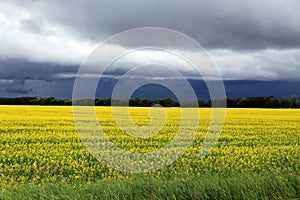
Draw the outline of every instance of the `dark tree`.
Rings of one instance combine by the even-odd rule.
[[[139,104],[139,106],[144,107],[149,107],[153,105],[153,101],[150,99],[149,99],[145,98],[147,99],[142,99]]]

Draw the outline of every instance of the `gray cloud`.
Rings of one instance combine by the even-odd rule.
[[[33,89],[25,85],[25,80],[6,80],[0,79],[0,95],[11,96],[21,95],[22,96],[27,96],[33,94]]]
[[[62,79],[57,76],[57,75],[61,73],[76,73],[78,69],[78,66],[74,66],[70,65],[70,66],[56,64],[50,63],[45,63],[31,62],[26,60],[12,59],[8,59],[6,60],[0,60],[0,79],[5,80],[21,80],[19,81],[28,80],[42,80],[51,81],[57,79]]]
[[[64,93],[58,84],[64,85],[63,80],[70,83],[69,79],[74,78],[79,66],[99,42],[114,34],[133,28],[149,26],[170,28],[188,35],[196,40],[206,48],[212,59],[217,65],[224,79],[279,80],[300,80],[300,2],[296,0],[256,0],[238,1],[230,0],[200,1],[196,0],[186,1],[169,0],[163,1],[154,0],[150,1],[126,0],[117,2],[92,0],[85,1],[79,0],[55,0],[49,1],[27,0],[0,1],[0,81],[0,89],[2,94],[28,94],[47,93],[46,88],[53,84],[53,88],[61,89],[60,95]],[[144,61],[141,55],[120,63],[107,74],[113,76],[121,74],[133,65],[140,64]],[[126,48],[135,47],[136,41],[144,41],[141,37],[137,35],[123,43],[107,49],[107,55],[100,55],[104,58],[117,48]],[[172,63],[170,59],[164,59],[190,76],[189,72],[183,65]],[[177,42],[166,36],[164,40],[169,40],[170,47]],[[192,51],[183,47],[182,51]],[[91,72],[87,77],[95,75]],[[34,84],[42,84],[41,88]]]
[[[39,34],[42,32],[42,27],[41,27],[42,25],[36,21],[31,19],[25,19],[27,20],[22,20],[20,23],[20,28],[24,30],[32,33]]]
[[[97,41],[101,40],[112,34],[132,28],[148,26],[159,26],[174,29],[182,32],[194,38],[206,47],[211,48],[253,49],[262,48],[294,48],[300,46],[300,28],[299,23],[300,13],[298,12],[300,8],[300,4],[298,0],[275,1],[269,0],[235,1],[231,0],[203,1],[194,0],[190,1],[176,1],[170,0],[161,2],[157,0],[151,1],[131,1],[127,0],[116,3],[111,3],[111,1],[88,1],[74,0],[60,1],[56,0],[50,1],[28,1],[22,3],[18,0],[14,0],[15,6],[18,6],[27,11],[30,11],[34,17],[39,17],[46,22],[59,26],[63,26],[73,31],[73,34],[78,34],[84,37]]]

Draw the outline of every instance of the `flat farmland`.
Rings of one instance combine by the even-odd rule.
[[[268,185],[268,181],[276,180],[280,187],[288,187],[283,191],[288,191],[286,195],[278,188],[274,187],[274,191],[271,190],[270,198],[299,197],[299,187],[300,157],[299,153],[300,137],[300,109],[226,109],[226,118],[223,130],[214,148],[204,157],[199,157],[199,152],[208,129],[212,110],[208,108],[199,108],[200,120],[194,140],[182,156],[171,164],[156,171],[139,174],[119,171],[108,166],[96,159],[83,144],[76,130],[71,107],[57,106],[0,106],[0,186],[2,190],[2,195],[16,195],[18,190],[23,191],[22,187],[46,188],[50,186],[58,188],[91,187],[95,189],[97,184],[108,187],[113,191],[115,187],[131,187],[127,185],[144,180],[148,183],[168,185],[165,181],[175,187],[179,182],[191,184],[197,180],[203,181],[197,187],[208,188],[206,183],[215,182],[219,188],[221,179],[232,181],[245,179],[245,184],[254,184],[247,189],[255,194],[255,184]],[[180,121],[180,114],[183,108],[162,108],[167,115],[163,129],[157,134],[150,138],[136,138],[123,132],[117,125],[111,111],[111,107],[96,107],[97,119],[108,139],[117,146],[127,151],[147,153],[163,148],[174,138]],[[149,108],[139,108],[129,107],[132,121],[141,126],[150,123]],[[150,198],[160,198],[159,191],[152,189]],[[197,196],[188,196],[185,198],[196,198]],[[230,185],[227,195],[234,195],[230,193]],[[208,192],[203,190],[203,195]],[[114,185],[106,186],[113,183]],[[190,188],[196,187],[191,185]]]

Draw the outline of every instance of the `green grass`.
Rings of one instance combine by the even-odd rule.
[[[97,184],[87,185],[78,185],[74,186],[58,184],[52,184],[41,186],[32,185],[28,184],[6,190],[0,193],[0,199],[252,199],[300,199],[300,180],[299,176],[283,175],[248,175],[235,175],[222,176],[218,175],[205,175],[198,177],[190,177],[167,180],[150,177],[145,177],[137,176],[131,180],[117,181],[104,181]]]

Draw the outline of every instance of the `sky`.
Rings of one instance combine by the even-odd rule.
[[[17,96],[54,96],[60,98],[64,98],[70,95],[74,78],[80,65],[101,42],[111,36],[132,28],[151,27],[161,27],[178,31],[192,38],[203,46],[225,80],[300,81],[300,0],[246,0],[242,1],[224,0],[209,1],[191,0],[187,1],[171,0],[162,1],[154,0],[149,1],[139,0],[106,1],[100,0],[53,0],[49,1],[27,0],[2,0],[0,4],[0,96],[12,97]],[[156,53],[138,52],[133,56],[123,60],[109,75],[113,77],[118,74],[117,69],[141,62],[139,59],[173,60]],[[130,49],[136,41],[130,41],[126,44],[116,44],[106,49],[108,54],[120,48]],[[175,64],[177,68],[183,69],[185,64]],[[180,51],[191,51],[183,47]]]

